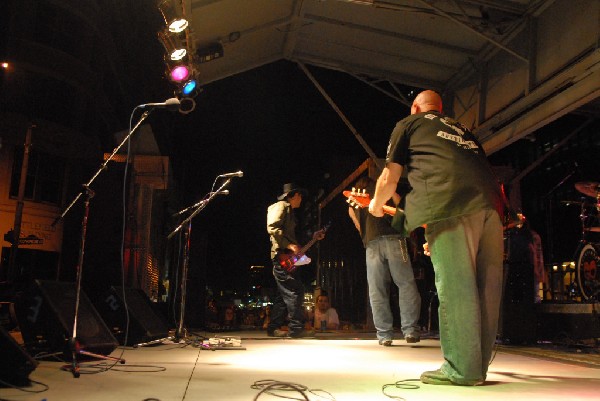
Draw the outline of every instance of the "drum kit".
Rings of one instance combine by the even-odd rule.
[[[562,203],[566,205],[579,205],[581,209],[580,216],[582,231],[582,235],[576,253],[575,269],[576,285],[583,300],[590,301],[597,301],[600,294],[600,272],[597,267],[600,263],[600,183],[594,182],[577,182],[574,187],[581,193],[587,196],[580,201],[563,201]],[[592,202],[589,198],[595,199]]]

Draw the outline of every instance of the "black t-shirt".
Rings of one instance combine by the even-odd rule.
[[[363,245],[366,247],[370,241],[384,235],[396,235],[400,236],[399,232],[392,228],[391,223],[392,217],[388,215],[384,215],[383,217],[376,217],[370,214],[367,208],[361,208],[357,209],[354,209],[356,215],[358,219],[361,230],[360,232]],[[375,189],[375,184],[369,184],[366,189],[368,194],[373,194]]]
[[[408,116],[399,122],[392,133],[388,148],[386,162],[394,162],[407,168],[407,175],[412,191],[407,194],[405,208],[406,218],[405,227],[409,232],[424,224],[472,213],[486,209],[496,209],[501,213],[502,206],[500,187],[493,173],[482,148],[472,133],[455,120],[436,112],[426,112]]]

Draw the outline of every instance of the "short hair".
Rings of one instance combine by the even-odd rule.
[[[319,299],[322,297],[326,297],[329,301],[329,296],[325,293],[321,293],[323,294],[318,295],[316,301],[317,302],[319,302]]]

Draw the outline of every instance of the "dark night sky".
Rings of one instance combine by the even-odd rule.
[[[368,156],[351,132],[298,66],[286,61],[280,61],[207,85],[196,99],[197,107],[191,114],[170,116],[157,113],[153,118],[165,118],[174,126],[167,141],[175,177],[185,196],[184,205],[192,204],[208,193],[217,174],[242,170],[245,177],[233,179],[228,187],[231,195],[218,197],[193,220],[192,246],[202,247],[201,238],[208,238],[208,283],[217,286],[245,286],[245,270],[252,265],[269,265],[269,243],[266,231],[266,209],[280,193],[284,182],[296,182],[308,188],[312,199],[323,189],[325,196],[363,162]],[[384,157],[390,132],[397,121],[409,113],[406,107],[347,74],[309,67],[311,72],[325,89],[378,156]]]

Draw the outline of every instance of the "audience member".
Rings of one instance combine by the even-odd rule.
[[[339,327],[339,318],[337,312],[335,308],[331,307],[328,295],[322,294],[317,297],[314,314],[314,328],[318,330],[337,330]]]

